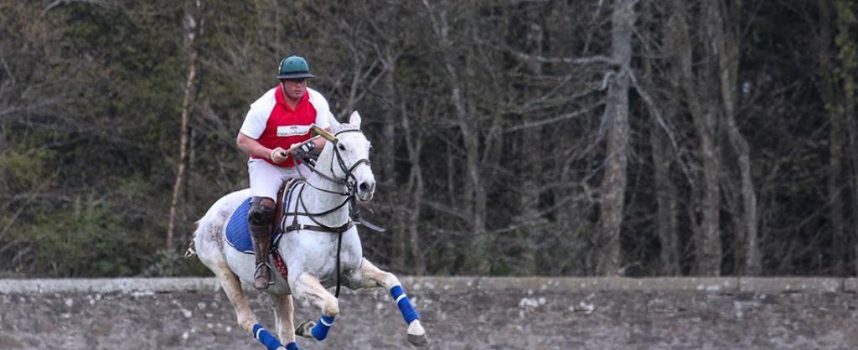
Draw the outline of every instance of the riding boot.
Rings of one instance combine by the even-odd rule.
[[[250,228],[256,261],[256,267],[254,275],[254,287],[259,290],[267,289],[270,284],[273,284],[271,277],[271,267],[269,263],[269,258],[271,238],[271,227],[268,225],[252,225],[251,223]]]

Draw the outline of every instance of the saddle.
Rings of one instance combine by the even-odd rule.
[[[224,234],[226,242],[240,252],[247,254],[254,254],[251,237],[247,221],[251,198],[249,196],[232,214],[227,224],[224,229]],[[292,179],[283,184],[278,192],[275,208],[275,220],[272,226],[272,239],[271,246],[273,252],[276,248],[277,244],[283,233],[282,226],[282,222],[284,215],[284,202],[288,202],[289,190],[300,181]]]

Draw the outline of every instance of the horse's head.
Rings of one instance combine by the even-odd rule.
[[[370,143],[360,129],[361,119],[360,114],[356,111],[351,114],[348,124],[340,124],[332,121],[332,131],[336,139],[323,152],[333,152],[331,156],[331,174],[334,178],[345,180],[349,190],[354,192],[357,199],[364,202],[371,200],[375,189],[375,179],[370,166],[369,159]]]

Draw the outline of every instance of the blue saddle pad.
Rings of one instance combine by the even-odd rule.
[[[249,254],[254,254],[253,246],[248,223],[248,214],[250,207],[251,198],[247,198],[233,213],[226,226],[224,234],[227,242],[238,251]],[[272,235],[272,244],[276,243],[279,233]]]

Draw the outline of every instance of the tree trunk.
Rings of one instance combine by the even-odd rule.
[[[413,129],[404,105],[403,103],[400,108],[402,119],[403,132],[408,153],[408,158],[411,165],[411,168],[407,185],[408,195],[411,200],[411,209],[408,216],[408,243],[410,250],[413,265],[412,268],[414,275],[420,276],[426,273],[426,265],[421,249],[419,232],[423,198],[425,194],[425,186],[422,173],[421,162],[421,152],[424,139],[420,133]]]
[[[624,210],[624,202],[627,179],[629,124],[629,104],[628,97],[630,65],[632,51],[631,38],[635,20],[634,5],[636,0],[618,0],[614,5],[612,17],[612,59],[618,63],[620,67],[610,84],[606,104],[605,115],[608,125],[606,151],[606,163],[601,187],[598,248],[595,274],[603,276],[610,276],[620,273],[621,255],[620,236]]]
[[[844,140],[843,130],[846,125],[844,116],[846,112],[842,87],[840,85],[840,76],[835,72],[845,67],[838,67],[834,60],[834,47],[835,28],[831,16],[834,9],[831,0],[819,0],[818,5],[820,13],[820,26],[819,73],[822,78],[820,84],[821,95],[828,113],[830,122],[829,131],[829,172],[827,181],[828,197],[832,235],[831,239],[832,273],[840,276],[845,272],[844,259],[845,248],[844,235],[845,231],[843,195],[844,182],[842,178],[843,168],[843,154],[842,149]]]
[[[656,111],[653,110],[654,106],[650,106],[651,127],[650,136],[651,152],[654,170],[655,194],[657,206],[655,229],[661,245],[659,254],[660,266],[660,274],[664,276],[675,276],[681,273],[679,262],[679,240],[678,236],[679,222],[678,191],[670,176],[672,159],[666,133],[657,120]],[[674,101],[668,101],[663,109],[666,116],[672,117],[677,113]],[[651,79],[649,60],[644,60],[645,79]]]
[[[858,22],[855,18],[858,7],[853,1],[845,0],[837,0],[835,7],[837,11],[838,37],[836,41],[838,45],[838,57],[844,67],[840,70],[840,78],[842,79],[843,95],[842,101],[843,105],[843,117],[847,132],[845,145],[852,151],[848,153],[852,164],[851,181],[845,181],[844,189],[851,183],[852,187],[852,218],[851,241],[844,231],[842,246],[842,274],[846,276],[849,263],[848,254],[853,253],[856,260],[855,267],[858,271],[858,127],[856,119],[856,104],[858,97],[858,88],[855,77],[858,73],[858,57],[855,57],[857,42],[855,32],[858,26]],[[855,248],[851,253],[847,250],[850,245]]]
[[[395,93],[394,78],[396,70],[396,58],[388,50],[381,59],[384,70],[384,75],[379,86],[379,93],[385,103],[382,114],[383,122],[379,156],[380,162],[380,189],[387,193],[392,194],[391,198],[394,205],[391,210],[394,214],[394,219],[397,224],[392,231],[391,250],[391,265],[394,270],[403,271],[405,267],[407,239],[406,238],[407,216],[401,214],[401,208],[398,204],[403,202],[408,195],[399,190],[396,185],[395,163],[396,159],[396,126],[398,122],[397,113],[398,98]]]
[[[516,223],[521,229],[517,230],[516,244],[521,246],[521,254],[517,270],[521,274],[528,275],[536,273],[536,265],[537,245],[543,234],[542,218],[539,210],[541,190],[540,181],[543,171],[543,153],[542,142],[544,138],[544,132],[542,127],[537,126],[522,130],[517,141],[519,158],[518,164],[520,168],[521,190],[519,197],[519,213],[515,219]],[[527,72],[533,76],[538,77],[543,74],[542,64],[532,56],[544,56],[545,35],[544,10],[545,6],[540,5],[536,8],[529,8],[528,4],[519,4],[517,11],[520,15],[515,23],[516,33],[525,33],[523,43],[526,51],[532,55],[527,63]],[[541,96],[544,92],[537,87],[529,89],[524,95],[529,101],[533,96]],[[522,122],[526,123],[533,115],[522,115]]]
[[[658,275],[673,276],[680,275],[682,271],[680,263],[679,217],[680,213],[678,200],[679,192],[671,177],[672,166],[677,160],[673,148],[674,137],[667,121],[677,121],[681,102],[669,92],[661,96],[663,100],[656,102],[649,92],[656,86],[662,85],[666,82],[673,82],[674,86],[667,85],[664,89],[676,91],[675,83],[680,81],[680,74],[675,64],[662,68],[662,73],[658,75],[653,74],[654,64],[658,61],[650,57],[641,57],[643,78],[635,83],[636,90],[644,102],[650,118],[649,140],[653,167],[654,194],[656,202],[655,231],[660,243]],[[671,25],[662,25],[654,27],[643,24],[661,21],[656,14],[656,3],[649,3],[642,9],[642,27],[646,28],[642,35],[643,45],[650,47],[656,46],[658,36],[663,37],[662,44],[668,51],[676,47],[671,41],[675,36],[671,31]]]
[[[449,89],[449,100],[453,108],[453,120],[460,134],[465,154],[464,167],[464,186],[460,192],[466,215],[470,220],[471,231],[467,234],[472,235],[469,252],[466,257],[465,269],[480,275],[488,273],[490,269],[489,250],[492,240],[486,231],[487,195],[482,179],[480,157],[478,125],[474,115],[470,112],[465,95],[465,87],[462,83],[460,69],[467,70],[468,60],[466,55],[463,63],[452,59],[461,55],[453,45],[453,41],[450,37],[451,27],[448,22],[446,4],[442,4],[437,14],[428,2],[424,0],[424,5],[429,12],[435,33],[438,38],[438,44],[442,59],[442,64]]]
[[[700,76],[695,77],[691,37],[688,25],[690,19],[684,0],[673,0],[675,12],[677,42],[681,75],[681,84],[699,140],[699,155],[703,164],[702,184],[699,208],[702,219],[694,237],[696,257],[695,269],[697,274],[708,276],[720,276],[721,248],[719,225],[720,217],[720,190],[718,180],[720,164],[716,141],[717,129],[717,97],[713,96],[713,91],[719,91],[714,85],[717,74],[713,78],[712,64],[706,61],[702,64]],[[704,33],[708,31],[708,20],[700,21]],[[712,4],[706,1],[704,14],[711,12]],[[702,87],[698,88],[696,83],[700,79]]]
[[[828,192],[830,207],[832,238],[831,237],[832,271],[835,275],[842,275],[844,271],[843,258],[845,245],[844,238],[844,232],[845,228],[843,211],[844,209],[842,192],[843,186],[842,171],[843,173],[843,155],[842,151],[844,119],[842,106],[836,106],[834,112],[830,113],[829,154],[829,163]]]
[[[177,166],[176,177],[171,198],[166,239],[166,250],[169,252],[173,251],[178,204],[188,159],[189,131],[189,116],[193,94],[193,87],[196,79],[198,51],[196,43],[196,37],[200,32],[201,23],[199,16],[201,4],[198,0],[194,2],[192,10],[186,7],[184,19],[185,41],[188,57],[187,74],[183,92],[179,147],[179,158]]]
[[[737,240],[743,241],[743,251],[737,252],[736,259],[745,268],[738,271],[746,275],[759,275],[761,271],[761,260],[758,244],[757,200],[752,177],[750,154],[750,148],[746,139],[741,133],[735,121],[736,107],[736,91],[738,84],[738,73],[740,56],[740,16],[741,0],[732,0],[727,2],[721,7],[713,7],[709,15],[713,17],[714,43],[717,47],[720,72],[720,82],[725,124],[730,142],[738,156],[737,160],[740,173],[742,206],[740,212],[736,213]]]

